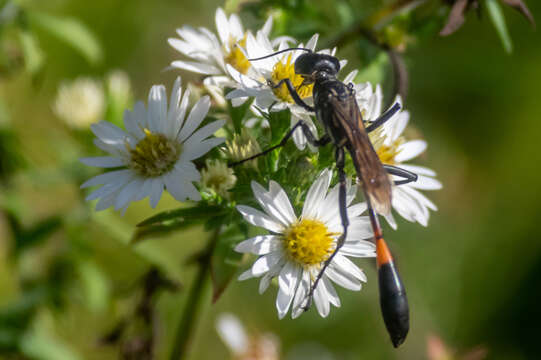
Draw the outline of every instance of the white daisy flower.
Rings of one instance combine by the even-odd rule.
[[[255,97],[254,105],[263,111],[279,111],[289,108],[291,115],[291,128],[301,119],[305,122],[314,134],[318,132],[312,121],[311,113],[295,103],[285,84],[275,89],[268,84],[275,84],[284,79],[289,78],[301,98],[308,104],[312,104],[312,94],[313,84],[303,85],[303,77],[295,73],[294,64],[297,58],[305,52],[300,50],[291,50],[293,51],[252,62],[252,73],[245,75],[228,66],[230,74],[237,83],[236,89],[227,94],[226,98],[232,100],[233,105],[238,105],[250,97]],[[287,41],[282,41],[276,50],[274,45],[263,32],[258,32],[256,37],[248,33],[245,52],[248,58],[257,58],[269,55],[277,51],[289,48]],[[314,149],[308,142],[300,128],[293,133],[293,139],[297,147],[302,151],[308,144],[313,151]],[[315,51],[318,35],[316,34],[305,44],[300,44],[296,47],[305,48]],[[326,49],[317,52],[334,55],[336,49],[330,50]],[[345,65],[346,61],[341,61],[341,66]]]
[[[166,88],[162,85],[156,85],[151,88],[148,100],[148,110],[142,102],[135,103],[133,111],[125,111],[124,116],[125,131],[106,121],[102,121],[90,127],[97,137],[94,142],[96,146],[110,154],[110,156],[84,158],[80,160],[87,165],[106,168],[121,168],[97,176],[85,182],[81,187],[85,188],[102,184],[104,185],[88,195],[87,200],[100,199],[95,207],[97,211],[113,206],[124,211],[131,201],[138,201],[149,195],[152,208],[157,205],[164,188],[178,201],[202,199],[193,183],[199,181],[201,176],[192,161],[205,154],[214,147],[224,142],[223,138],[209,137],[225,124],[222,120],[212,122],[197,130],[209,110],[210,102],[208,97],[201,98],[193,107],[186,118],[189,96],[188,89],[182,97],[181,80],[179,76],[175,81],[169,104],[166,97]]]
[[[169,38],[168,43],[175,49],[192,60],[176,60],[171,63],[172,67],[186,70],[206,75],[216,76],[220,78],[219,82],[223,83],[224,78],[223,75],[229,75],[225,65],[229,65],[241,73],[246,74],[250,69],[251,65],[239,47],[245,45],[247,37],[249,33],[244,31],[241,21],[237,15],[233,13],[228,19],[222,7],[216,10],[215,20],[218,37],[209,30],[203,27],[196,29],[186,25],[176,30],[180,38]],[[260,31],[268,36],[272,27],[272,18],[270,16]],[[225,77],[225,82],[229,82],[230,78]]]
[[[399,167],[419,175],[417,181],[392,187],[392,206],[400,216],[411,222],[416,222],[427,227],[430,214],[429,210],[437,211],[437,206],[418,190],[438,190],[442,188],[442,184],[435,179],[436,173],[429,168],[404,163],[423,153],[428,144],[423,140],[415,140],[407,141],[401,136],[408,123],[410,115],[408,111],[399,111],[378,130],[371,134],[373,145],[382,163]],[[390,225],[396,230],[397,225],[391,213],[386,218]],[[393,175],[391,180],[402,180],[404,179]],[[400,97],[396,100],[401,103]]]
[[[259,289],[260,293],[265,291],[274,277],[278,278],[279,288],[276,303],[279,318],[283,318],[291,307],[293,319],[301,315],[311,286],[318,275],[324,263],[334,251],[338,239],[343,231],[339,212],[338,197],[339,190],[338,185],[328,192],[332,174],[330,170],[324,170],[307,192],[301,216],[297,217],[285,192],[276,182],[271,181],[269,192],[257,183],[252,181],[252,190],[265,213],[248,206],[239,205],[237,208],[247,222],[269,230],[271,234],[257,236],[242,242],[234,249],[239,252],[256,254],[260,256],[249,270],[240,275],[239,280],[257,277],[261,277]],[[366,275],[346,256],[359,257],[375,257],[375,247],[373,243],[363,240],[373,236],[368,217],[359,215],[366,210],[366,203],[351,205],[358,187],[348,184],[347,193],[348,216],[350,223],[345,244],[334,257],[322,277],[313,294],[314,303],[320,315],[326,317],[330,310],[330,304],[339,307],[340,301],[332,282],[353,291],[360,291],[362,282],[366,282]]]
[[[94,79],[85,77],[80,77],[70,83],[64,82],[60,85],[58,93],[53,106],[53,110],[58,117],[71,127],[79,129],[87,129],[93,123],[99,120],[103,114],[105,107],[105,98],[102,86],[99,82]]]
[[[248,334],[239,319],[231,314],[225,313],[218,316],[216,324],[217,331],[220,337],[230,350],[236,360],[279,360],[280,343],[276,336],[272,333],[256,334]]]

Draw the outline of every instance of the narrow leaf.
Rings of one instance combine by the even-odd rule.
[[[37,39],[35,38],[33,34],[27,31],[19,31],[19,37],[24,58],[25,67],[28,72],[32,75],[36,74],[41,68],[44,62],[44,55],[40,47],[39,47]]]
[[[223,208],[219,206],[204,204],[200,204],[193,207],[183,208],[172,210],[165,211],[146,219],[136,225],[140,227],[146,226],[154,224],[161,224],[168,221],[181,220],[191,220],[199,218],[201,219],[205,219],[216,216],[226,212]]]
[[[504,48],[507,53],[511,53],[513,49],[512,43],[501,7],[497,0],[486,0],[486,4],[489,16],[492,22],[495,27]]]
[[[134,244],[138,243],[145,239],[165,236],[173,232],[197,225],[202,223],[202,220],[186,220],[180,217],[180,219],[163,224],[157,224],[145,226],[138,227],[132,237],[131,243]]]
[[[90,63],[94,65],[100,63],[103,59],[103,51],[99,42],[93,33],[82,23],[78,20],[70,18],[65,18],[37,12],[33,12],[28,14],[32,24],[41,28],[65,43],[69,45],[77,51]]]

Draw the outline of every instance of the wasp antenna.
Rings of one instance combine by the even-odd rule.
[[[300,50],[312,53],[312,50],[305,48],[289,48],[279,51],[278,51],[269,55],[257,58],[248,59],[249,61],[253,61],[262,60],[285,52],[297,50]]]

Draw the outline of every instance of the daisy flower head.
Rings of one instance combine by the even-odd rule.
[[[297,217],[293,208],[285,192],[278,183],[271,180],[268,191],[256,182],[252,182],[252,189],[256,198],[265,212],[241,204],[237,208],[247,222],[267,230],[272,234],[253,237],[238,244],[234,250],[243,253],[251,253],[259,256],[250,269],[240,275],[239,280],[261,277],[259,290],[262,294],[268,287],[272,279],[277,277],[279,286],[276,304],[279,318],[283,318],[291,307],[293,319],[300,316],[306,303],[308,294],[323,265],[335,250],[338,239],[343,232],[338,203],[339,186],[335,186],[329,191],[332,174],[331,170],[324,170],[310,188],[307,193],[301,216]],[[322,276],[312,296],[318,312],[324,318],[330,313],[330,304],[340,307],[340,301],[332,282],[350,290],[357,291],[361,290],[361,283],[366,281],[366,275],[347,257],[375,257],[375,246],[371,242],[364,240],[373,237],[368,217],[359,215],[366,210],[366,203],[352,204],[357,188],[348,183],[347,192],[347,212],[350,223],[344,246],[339,249]]]
[[[93,123],[99,120],[103,114],[105,109],[105,97],[103,89],[101,85],[97,80],[86,77],[80,77],[69,83],[63,82],[60,86],[53,106],[53,110],[57,116],[63,120],[66,124],[73,128],[80,129],[87,129]]]
[[[191,60],[176,60],[171,63],[172,67],[212,76],[220,77],[223,83],[228,80],[226,65],[243,74],[247,74],[252,66],[238,46],[245,46],[246,40],[249,33],[245,31],[239,17],[235,14],[227,16],[222,8],[217,8],[215,16],[215,22],[218,36],[209,30],[203,27],[197,29],[186,25],[176,30],[179,38],[169,38],[168,42],[173,48]],[[268,36],[272,27],[272,18],[270,16],[260,31]]]
[[[410,115],[408,111],[399,111],[377,130],[370,134],[374,148],[383,164],[393,165],[414,173],[418,176],[417,181],[392,186],[392,206],[400,216],[411,222],[416,222],[427,227],[430,214],[429,210],[437,211],[436,205],[425,196],[420,190],[438,190],[442,188],[442,184],[435,179],[436,173],[429,168],[405,163],[423,153],[428,145],[424,140],[406,140],[402,134],[408,124]],[[397,227],[395,219],[391,214],[384,217],[393,228]],[[404,179],[393,175],[391,177],[393,181]],[[397,102],[401,104],[401,100],[398,96]]]
[[[87,200],[99,199],[95,210],[102,210],[112,206],[117,210],[121,208],[124,212],[131,201],[137,201],[149,196],[151,206],[155,208],[165,188],[177,201],[202,199],[194,184],[202,178],[193,161],[223,142],[223,138],[210,137],[225,124],[222,120],[212,122],[198,129],[205,118],[211,102],[207,96],[198,100],[186,117],[189,99],[189,90],[182,93],[180,76],[175,81],[169,104],[166,97],[166,91],[164,85],[155,85],[150,90],[147,107],[141,102],[136,103],[132,111],[126,110],[124,114],[125,131],[105,120],[92,125],[91,129],[96,136],[95,145],[104,151],[109,152],[109,156],[84,158],[80,160],[87,165],[105,168],[120,168],[94,177],[82,184],[82,188],[98,185],[104,185],[87,196]]]
[[[255,98],[254,105],[265,111],[280,111],[288,108],[291,113],[291,128],[300,120],[304,120],[314,134],[317,130],[313,123],[309,112],[295,103],[284,83],[280,86],[276,86],[281,80],[289,79],[299,95],[306,103],[312,103],[312,96],[313,84],[305,84],[302,76],[295,73],[294,67],[296,59],[306,52],[301,50],[293,50],[288,52],[280,54],[264,59],[252,61],[252,73],[245,75],[230,67],[230,74],[237,83],[236,89],[227,94],[226,98],[231,99],[233,104],[241,103],[251,96]],[[292,39],[288,38],[280,42],[276,50],[273,44],[262,32],[258,32],[256,37],[248,33],[245,50],[248,58],[253,59],[267,56],[277,51],[285,50],[290,47],[288,43]],[[300,127],[293,135],[293,139],[297,147],[302,151],[308,145],[314,150],[308,142]],[[304,48],[314,52],[318,41],[318,34],[315,34],[305,45],[301,43],[294,47]],[[317,53],[334,55],[336,50],[323,49]],[[345,65],[346,61],[340,61],[341,66]]]

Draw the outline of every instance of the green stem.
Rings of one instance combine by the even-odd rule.
[[[199,314],[199,310],[207,278],[210,272],[211,260],[220,232],[220,226],[213,233],[206,248],[199,258],[198,265],[198,271],[190,289],[184,310],[174,338],[173,349],[170,356],[170,360],[177,360],[184,359],[187,355],[191,342],[193,336],[197,318]]]

